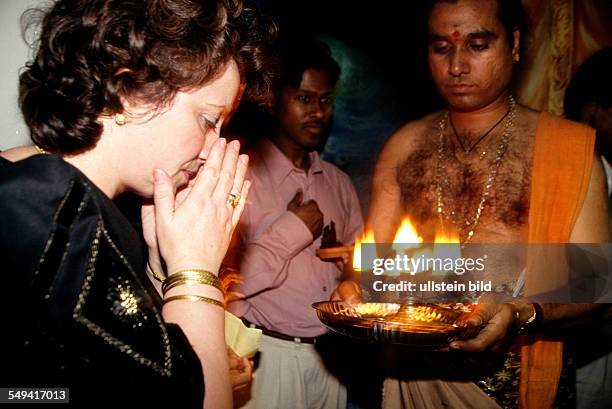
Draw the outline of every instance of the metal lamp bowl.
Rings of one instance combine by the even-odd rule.
[[[446,345],[454,339],[465,334],[465,328],[457,324],[456,320],[464,312],[469,312],[469,307],[459,304],[422,304],[372,303],[351,305],[343,302],[333,301],[312,303],[320,321],[333,331],[343,335],[364,340],[395,344],[429,347],[437,347]]]

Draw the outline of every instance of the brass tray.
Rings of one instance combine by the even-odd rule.
[[[456,338],[467,336],[475,331],[472,327],[468,328],[458,324],[457,320],[463,313],[472,311],[470,306],[462,304],[434,304],[412,303],[407,304],[385,303],[367,303],[351,305],[343,302],[333,301],[319,302],[312,304],[320,321],[330,329],[340,334],[360,339],[386,343],[428,347],[438,347],[446,345]]]

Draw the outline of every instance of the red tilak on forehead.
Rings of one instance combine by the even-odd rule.
[[[455,40],[459,40],[461,38],[461,34],[457,31],[454,31],[452,34],[452,38]]]

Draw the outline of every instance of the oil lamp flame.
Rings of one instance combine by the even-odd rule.
[[[439,229],[436,233],[434,243],[437,244],[460,244],[460,241],[459,236],[456,232],[452,232],[448,233],[446,231]]]
[[[409,217],[406,216],[403,220],[395,236],[392,247],[396,252],[398,254],[405,254],[406,249],[413,248],[419,248],[422,243],[423,243],[423,239],[419,235],[412,223]]]
[[[461,248],[459,234],[455,231],[449,232],[443,229],[439,228],[436,232],[433,249],[433,256],[437,259],[457,259],[461,258]],[[446,275],[445,271],[434,271],[434,274]]]
[[[356,271],[361,271],[361,247],[362,243],[369,244],[375,243],[374,233],[369,229],[361,239],[357,239],[355,243],[353,255],[353,269]]]

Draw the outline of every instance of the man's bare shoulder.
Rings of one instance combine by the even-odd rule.
[[[383,159],[394,163],[398,163],[417,150],[422,148],[430,139],[433,133],[435,133],[442,114],[442,112],[435,112],[417,120],[409,122],[404,125],[392,134],[386,142],[380,155]]]

